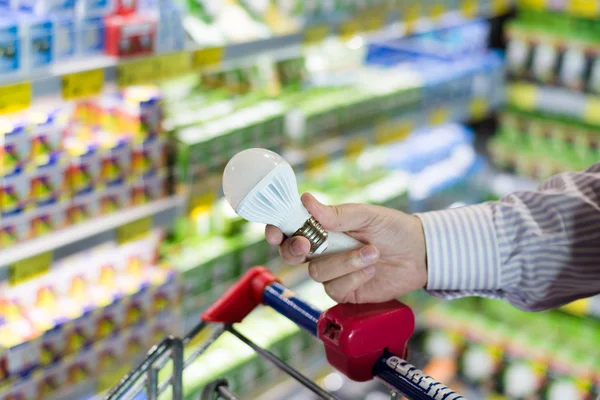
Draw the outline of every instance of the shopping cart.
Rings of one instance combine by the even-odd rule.
[[[265,267],[255,267],[250,270],[216,301],[201,317],[201,322],[182,338],[168,337],[152,348],[142,362],[119,382],[106,396],[105,400],[134,400],[142,399],[155,400],[170,387],[173,400],[183,400],[183,370],[196,359],[224,332],[229,332],[249,346],[261,356],[272,363],[323,399],[337,399],[334,395],[328,392],[270,352],[260,347],[236,330],[233,324],[241,322],[249,313],[261,303],[274,309],[323,342],[328,362],[352,380],[362,382],[377,378],[384,382],[391,390],[392,399],[402,395],[415,400],[456,400],[465,398],[428,376],[404,360],[407,354],[407,342],[414,329],[414,317],[410,308],[395,300],[378,304],[359,305],[351,304],[338,304],[323,313],[298,298],[288,289]],[[219,379],[205,386],[201,396],[202,400],[219,398],[231,400],[239,399],[229,388],[226,380]],[[184,359],[184,346],[210,324],[218,324],[207,340]],[[170,360],[172,365],[172,372],[159,382],[159,372]]]

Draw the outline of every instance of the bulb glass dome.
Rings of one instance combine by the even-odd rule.
[[[279,165],[283,163],[288,164],[281,156],[269,150],[257,148],[248,149],[236,154],[228,163],[225,168],[223,178],[223,190],[226,199],[233,209],[237,210],[239,204],[246,196],[262,179]]]

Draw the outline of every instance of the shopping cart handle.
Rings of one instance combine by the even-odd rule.
[[[409,307],[395,300],[383,303],[373,304],[339,304],[322,313],[318,322],[318,336],[324,342],[328,362],[334,367],[354,381],[367,381],[373,379],[373,367],[385,351],[404,357],[406,357],[407,343],[414,330],[415,325],[413,312]]]
[[[271,284],[275,282],[279,282],[279,279],[273,275],[271,271],[264,267],[253,267],[234,284],[205,311],[201,316],[202,320],[209,322],[233,324],[241,322],[246,316],[260,304],[263,303],[263,294],[266,288]]]
[[[414,316],[410,308],[396,300],[375,304],[339,304],[324,312],[316,309],[307,303],[295,297],[294,293],[279,283],[278,279],[265,267],[255,267],[250,270],[232,286],[211,306],[202,315],[202,320],[230,324],[241,322],[251,311],[261,303],[270,306],[324,342],[328,362],[351,379],[357,381],[367,381],[373,378],[373,366],[385,351],[402,356],[406,354],[407,342],[414,330]]]

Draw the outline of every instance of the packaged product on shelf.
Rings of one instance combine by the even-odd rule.
[[[66,139],[65,144],[66,151],[69,156],[69,160],[67,176],[69,189],[71,195],[87,194],[88,193],[100,191],[101,163],[101,152],[99,146],[92,142],[72,137]]]
[[[4,379],[18,379],[29,374],[34,369],[38,366],[40,360],[41,350],[40,342],[37,340],[39,333],[27,318],[26,319],[19,304],[7,298],[1,298],[0,303],[2,306],[2,314],[0,314],[0,347],[3,351],[2,356]]]
[[[28,177],[28,173],[21,171],[0,178],[0,211],[2,216],[16,215],[24,213],[31,205],[30,192],[30,187]]]
[[[156,136],[154,137],[150,137],[141,143],[132,145],[132,171],[133,175],[145,178],[156,175],[161,170],[167,167],[168,145],[165,139]]]
[[[107,187],[99,193],[99,211],[100,215],[107,215],[122,209],[130,205],[130,194],[126,185],[119,185],[115,186]]]
[[[57,202],[28,212],[25,215],[29,225],[29,238],[38,237],[58,230],[63,228],[70,223],[67,214],[67,203]]]
[[[28,174],[29,188],[32,202],[38,208],[57,203],[66,199],[69,195],[67,174],[68,168],[66,163],[61,161],[65,159],[64,154],[57,154],[46,164],[38,166]]]
[[[73,225],[80,223],[100,215],[100,204],[99,202],[100,198],[98,193],[92,192],[85,193],[81,193],[74,196],[66,205],[66,217],[68,224]]]
[[[122,99],[115,111],[119,122],[122,126],[120,132],[125,132],[133,135],[136,140],[140,139],[144,140],[162,133],[162,98],[160,90],[158,88],[150,86],[151,87],[130,87],[124,90],[122,94]]]
[[[0,18],[0,73],[5,76],[9,76],[15,73],[21,72],[24,68],[23,57],[23,42],[21,39],[22,31],[17,21],[9,15],[5,18],[3,14]]]
[[[76,21],[71,17],[58,17],[54,19],[54,33],[53,38],[54,58],[55,62],[61,62],[73,58],[77,53],[77,40]]]
[[[134,14],[138,7],[138,0],[115,0],[115,7],[114,14],[122,16],[126,16]]]
[[[103,373],[118,368],[123,359],[124,350],[125,343],[121,335],[113,335],[108,337],[104,340],[95,344],[93,348],[96,360],[96,368],[99,373]]]
[[[110,186],[121,185],[126,184],[131,176],[131,140],[124,136],[115,138],[107,134],[100,139],[101,169],[101,180],[105,185]]]
[[[574,43],[570,43],[568,48],[564,52],[558,75],[560,83],[566,87],[575,90],[584,90],[585,77],[587,62],[584,49],[578,48]]]
[[[77,13],[80,18],[93,17],[102,17],[108,15],[112,12],[114,5],[114,0],[77,0]]]
[[[23,15],[21,18],[21,26],[23,29],[22,40],[24,40],[24,53],[23,57],[24,63],[30,71],[34,72],[48,68],[54,61],[54,56],[55,52],[53,47],[54,23],[50,17],[41,16]]]
[[[105,19],[105,50],[107,54],[119,57],[149,54],[154,53],[156,34],[156,20],[148,15],[142,14],[132,14],[127,16],[115,15],[111,16]]]
[[[39,15],[60,14],[68,15],[73,17],[75,12],[75,7],[76,1],[74,0],[19,0],[19,9],[22,11]]]
[[[22,170],[30,159],[32,148],[32,144],[27,125],[16,118],[12,119],[0,119],[0,132],[2,135],[2,175],[8,175],[18,170]]]
[[[77,29],[78,51],[82,56],[99,55],[104,53],[105,41],[105,25],[103,17],[89,17],[87,18],[81,19],[77,25]]]

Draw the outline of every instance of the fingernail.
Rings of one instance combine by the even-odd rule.
[[[290,247],[290,252],[291,250],[292,255],[297,256],[301,256],[305,254],[301,241],[297,239],[295,239],[292,243]]]
[[[368,276],[373,276],[375,272],[375,266],[371,266],[373,265],[366,267],[363,269],[364,273]]]
[[[374,248],[370,246],[366,246],[361,249],[359,253],[362,261],[366,264],[369,264],[373,262],[377,259],[377,252]]]

